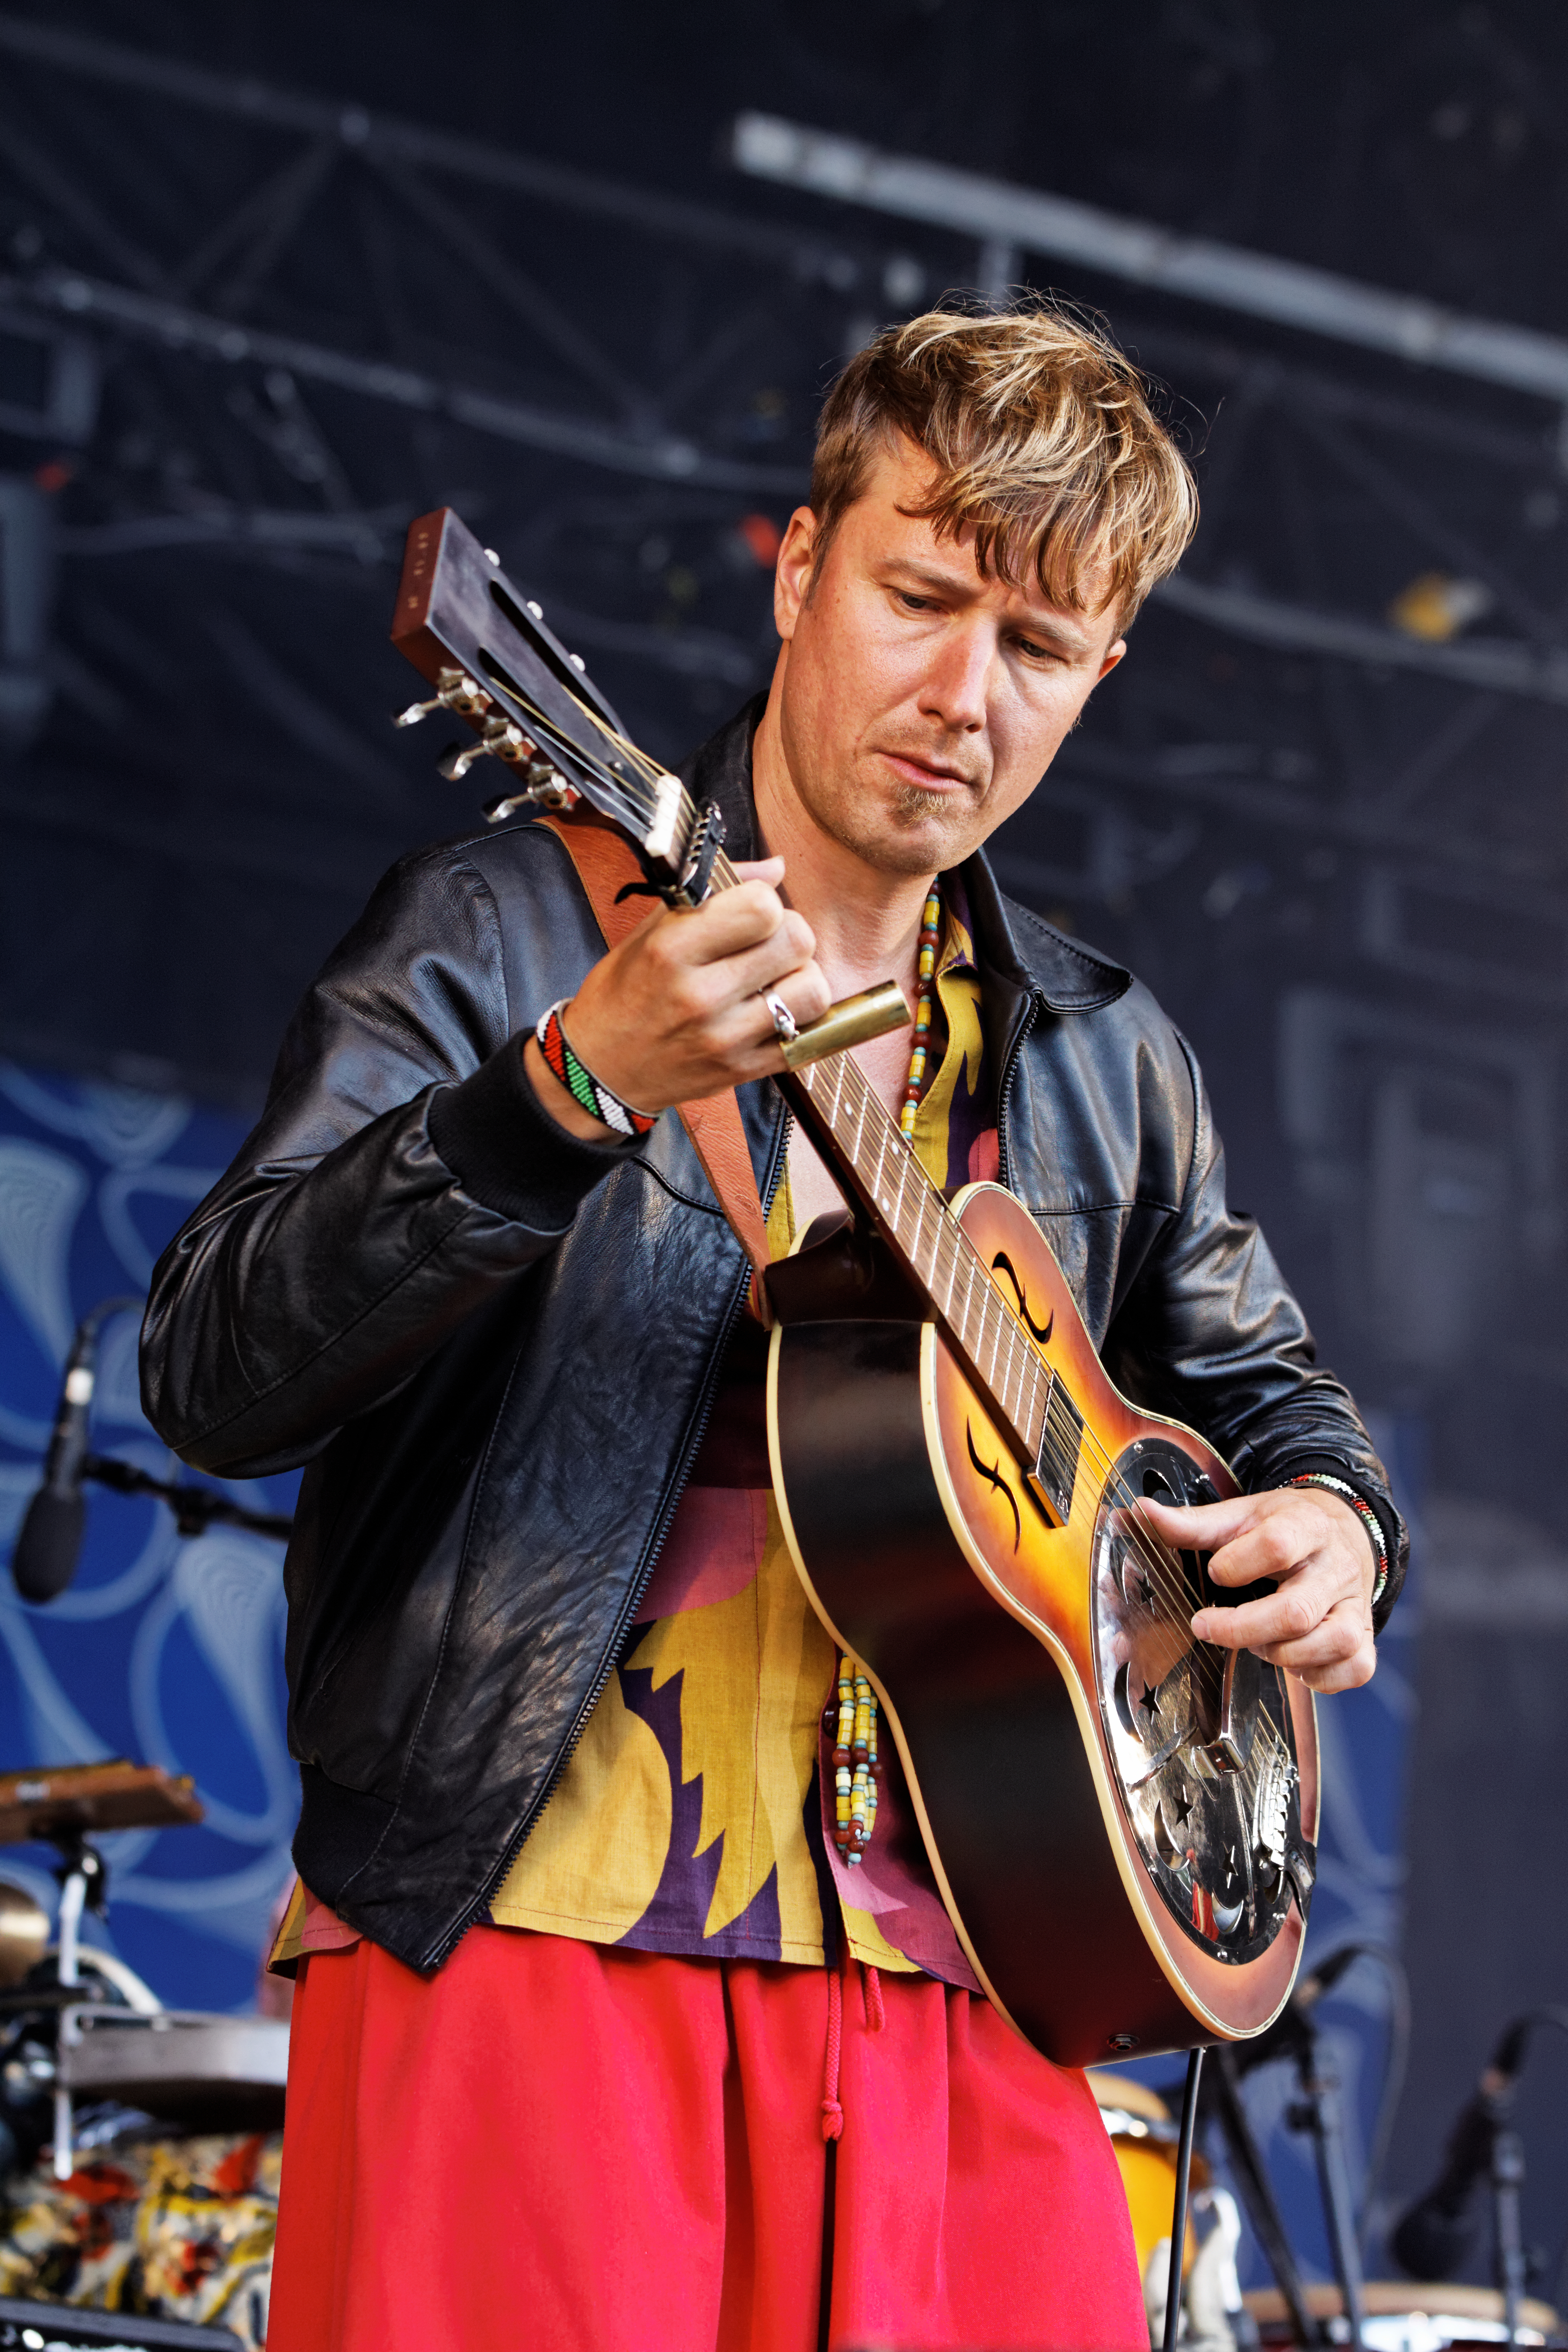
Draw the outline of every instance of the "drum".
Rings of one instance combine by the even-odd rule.
[[[1148,2279],[1150,2257],[1161,2243],[1170,2240],[1173,2215],[1180,2126],[1161,2097],[1136,2080],[1109,2070],[1089,2070],[1085,2076],[1110,2135],[1128,2199],[1141,2278]],[[1195,2233],[1189,2220],[1184,2247],[1184,2274],[1189,2273],[1197,2252]],[[1191,2177],[1194,2188],[1206,2185],[1210,2175],[1201,2155],[1194,2150]]]
[[[87,2004],[62,2011],[58,2056],[58,2081],[78,2098],[113,2099],[196,2132],[269,2132],[281,2128],[290,2029],[278,2020],[163,2011],[152,2015]]]
[[[1495,2289],[1454,2284],[1420,2284],[1406,2281],[1366,2281],[1363,2289],[1365,2352],[1447,2352],[1447,2347],[1506,2343],[1502,2295]],[[1272,2289],[1248,2292],[1243,2299],[1258,2326],[1261,2344],[1286,2347],[1296,2342],[1279,2291]],[[1528,2297],[1521,2302],[1518,2344],[1541,2347],[1558,2331],[1557,2313],[1544,2304]],[[1313,2318],[1341,2319],[1343,2303],[1336,2284],[1310,2284],[1303,2290]]]
[[[19,1986],[45,1954],[49,1939],[48,1916],[23,1889],[0,1879],[0,1990]]]

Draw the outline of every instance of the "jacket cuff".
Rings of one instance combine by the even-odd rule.
[[[541,1104],[527,1074],[523,1055],[528,1031],[514,1035],[466,1079],[434,1090],[426,1115],[427,1131],[435,1150],[466,1192],[484,1208],[535,1232],[562,1233],[569,1227],[583,1199],[635,1149],[640,1139],[617,1139],[607,1131],[605,1144],[582,1140],[563,1129]]]
[[[1339,1479],[1372,1511],[1383,1534],[1387,1574],[1373,1610],[1374,1633],[1380,1634],[1385,1626],[1404,1580],[1407,1559],[1407,1538],[1404,1524],[1386,1490],[1339,1455],[1326,1453],[1303,1453],[1271,1470],[1269,1485],[1279,1488],[1311,1472]]]

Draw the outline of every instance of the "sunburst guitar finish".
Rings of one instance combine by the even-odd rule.
[[[1026,1465],[1011,1426],[937,1320],[831,1319],[782,1324],[772,1338],[768,1424],[773,1479],[793,1557],[815,1609],[834,1639],[865,1664],[900,1755],[942,1899],[988,1996],[1019,2031],[1055,2063],[1081,2064],[1258,2033],[1279,2012],[1297,1974],[1314,1863],[1319,1790],[1312,1696],[1288,1672],[1194,1642],[1187,1621],[1199,1605],[1244,1598],[1208,1582],[1205,1561],[1150,1542],[1140,1501],[1206,1502],[1237,1491],[1225,1463],[1191,1430],[1137,1410],[1109,1381],[1049,1247],[1014,1195],[984,1183],[961,1192],[951,1212],[1050,1371],[1063,1441]]]

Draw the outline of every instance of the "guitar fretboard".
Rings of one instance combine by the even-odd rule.
[[[1026,1464],[1060,1466],[1069,1496],[1082,1420],[946,1203],[853,1059],[842,1052],[809,1065],[797,1076],[890,1241],[1010,1426]]]

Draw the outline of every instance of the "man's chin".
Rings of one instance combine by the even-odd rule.
[[[973,850],[977,837],[972,811],[955,806],[952,795],[922,793],[912,788],[895,804],[885,808],[873,822],[827,827],[840,843],[877,872],[902,877],[926,877],[961,863]]]

